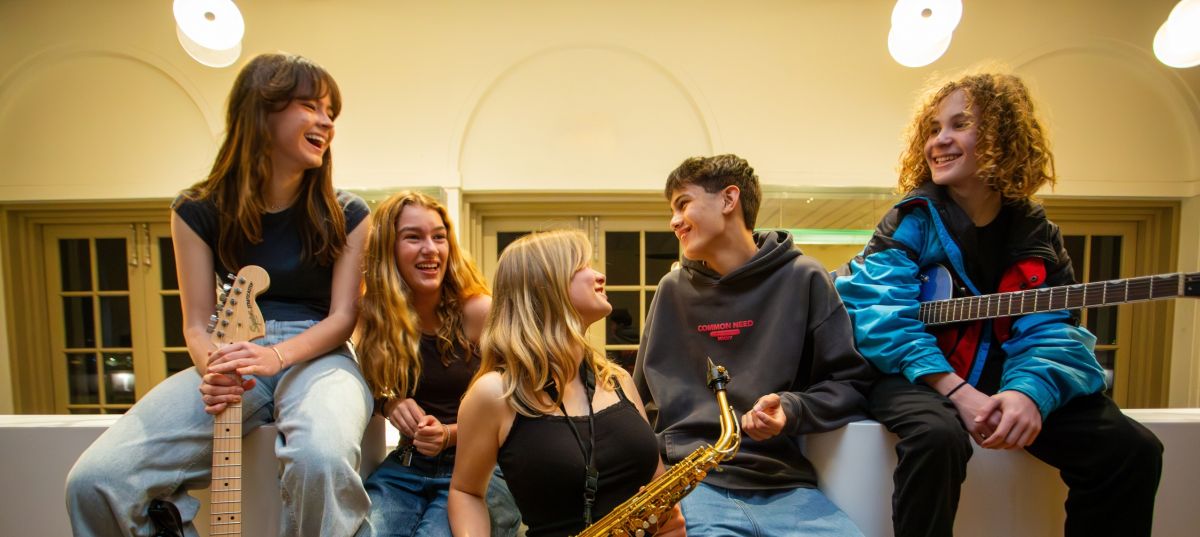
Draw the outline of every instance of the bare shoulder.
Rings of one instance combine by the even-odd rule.
[[[463,307],[463,316],[469,322],[481,322],[485,318],[489,311],[492,303],[492,296],[485,294],[481,294],[472,297],[467,300]]]
[[[628,371],[621,367],[617,367],[615,377],[623,390],[627,393],[632,392],[636,393],[637,391],[632,378]]]
[[[482,375],[471,384],[463,398],[464,405],[470,402],[472,406],[478,406],[485,409],[494,409],[507,406],[504,396],[504,389],[503,382],[500,372],[492,371]]]

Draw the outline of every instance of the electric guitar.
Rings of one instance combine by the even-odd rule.
[[[210,536],[242,536],[242,405],[240,401],[230,404],[214,418],[212,479],[210,489]],[[255,265],[249,265],[242,268],[236,276],[228,275],[229,282],[223,285],[218,300],[216,313],[210,317],[208,328],[211,343],[217,348],[233,343],[253,340],[265,335],[265,321],[255,301],[256,297],[269,287],[270,279],[265,270]]]
[[[210,487],[210,513],[209,536],[242,536],[242,484],[241,480],[242,444],[242,403],[227,404],[226,409],[214,417],[212,479]],[[261,267],[250,265],[242,268],[237,275],[227,275],[229,282],[222,285],[214,314],[210,317],[207,329],[214,348],[233,343],[252,340],[265,335],[265,322],[255,301],[256,297],[269,287],[269,276]],[[171,503],[156,499],[151,502],[148,514],[156,528],[155,537],[182,537],[184,533],[182,520],[176,507]]]
[[[950,271],[942,265],[933,265],[922,271],[918,319],[928,326],[992,318],[1015,316],[1031,313],[1096,307],[1133,302],[1183,297],[1200,297],[1200,272],[1167,274],[1060,286],[958,298],[953,298],[954,283]]]

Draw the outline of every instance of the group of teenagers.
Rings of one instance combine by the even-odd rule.
[[[883,218],[867,246],[834,275],[797,249],[785,231],[754,231],[762,194],[753,167],[735,155],[689,158],[669,174],[664,191],[683,260],[660,281],[648,312],[632,374],[606,359],[586,338],[588,327],[612,312],[586,236],[576,231],[538,231],[505,247],[490,285],[458,244],[446,207],[424,194],[402,191],[370,210],[361,198],[332,187],[330,144],[342,102],[337,84],[325,69],[302,57],[269,53],[252,59],[238,75],[228,100],[227,132],[208,178],[185,190],[172,205],[171,225],[186,339],[195,367],[171,376],[153,389],[85,451],[67,478],[67,504],[75,536],[151,535],[147,504],[167,500],[190,522],[200,506],[186,491],[209,484],[212,416],[241,401],[245,432],[272,422],[278,429],[283,535],[513,536],[523,524],[530,537],[573,535],[600,518],[692,451],[720,435],[720,410],[705,381],[708,357],[729,370],[728,401],[740,412],[741,448],[649,531],[665,536],[862,535],[850,518],[820,492],[815,468],[802,454],[801,437],[872,416],[898,436],[893,512],[894,532],[899,536],[950,536],[972,447],[1025,450],[1059,470],[1067,487],[1065,535],[1149,536],[1163,447],[1150,431],[1126,417],[1105,394],[1105,376],[1092,351],[1095,339],[1069,310],[927,328],[916,317],[922,268],[947,265],[966,294],[985,294],[1075,282],[1061,233],[1031,196],[1055,177],[1053,158],[1026,86],[1013,74],[968,74],[939,86],[919,102],[900,161],[900,200]],[[206,327],[214,298],[214,276],[253,264],[267,269],[272,283],[257,301],[266,322],[265,338],[213,348]],[[381,415],[402,433],[402,444],[365,480],[359,477],[360,442],[372,414]]]

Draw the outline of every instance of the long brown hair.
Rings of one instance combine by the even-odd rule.
[[[300,56],[279,54],[263,54],[252,59],[238,74],[228,99],[226,119],[226,135],[207,178],[182,193],[185,198],[196,200],[207,200],[214,204],[218,215],[219,229],[216,254],[223,265],[231,270],[240,268],[239,252],[248,244],[262,243],[261,217],[266,211],[262,185],[272,176],[270,155],[271,139],[268,116],[285,108],[294,99],[319,99],[329,95],[334,119],[340,113],[342,102],[339,88],[333,78],[324,68]],[[331,265],[340,254],[346,242],[345,219],[332,184],[332,152],[327,148],[321,166],[306,170],[302,177],[299,199],[304,215],[293,220],[302,240],[302,257],[322,265]]]
[[[976,154],[979,178],[1007,199],[1029,199],[1045,184],[1055,185],[1056,179],[1054,161],[1044,125],[1036,113],[1033,100],[1027,87],[1019,77],[1011,74],[983,73],[966,75],[933,87],[921,101],[906,134],[907,146],[900,157],[899,191],[908,193],[933,179],[925,155],[925,145],[930,133],[932,118],[942,100],[959,89],[965,92],[969,120],[975,122],[977,130]]]
[[[569,286],[574,273],[588,265],[591,255],[591,246],[585,235],[577,230],[558,230],[527,235],[510,244],[500,256],[494,279],[495,296],[480,342],[482,359],[476,378],[493,370],[501,372],[505,398],[515,411],[528,416],[552,413],[562,399],[562,390],[547,404],[539,395],[551,380],[561,387],[573,380],[577,373],[574,363],[575,354],[583,352],[583,359],[596,375],[597,385],[615,389],[617,366],[600,354],[586,339],[587,327],[569,297]]]
[[[463,324],[463,306],[472,298],[489,293],[484,278],[468,255],[460,249],[446,208],[431,197],[418,192],[404,191],[393,195],[378,205],[372,213],[366,248],[362,299],[358,330],[359,342],[357,348],[361,370],[375,397],[409,397],[416,389],[421,373],[418,318],[412,303],[412,291],[401,275],[395,255],[400,217],[405,208],[411,206],[423,207],[437,212],[446,228],[449,254],[444,278],[441,287],[441,298],[435,310],[440,324],[436,332],[438,349],[443,363],[449,364],[457,348],[464,353],[463,360],[470,360],[476,353],[476,346],[467,339]]]

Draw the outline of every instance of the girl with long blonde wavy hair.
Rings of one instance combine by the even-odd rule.
[[[459,429],[456,420],[459,401],[480,364],[476,342],[491,301],[484,279],[468,255],[459,248],[447,210],[432,197],[408,190],[391,196],[377,207],[372,215],[365,256],[363,294],[357,334],[360,365],[376,402],[375,409],[403,434],[401,444],[364,483],[373,505],[357,535],[450,535],[445,506]],[[520,524],[502,479],[496,479],[488,497],[493,506],[495,535],[514,535]]]
[[[530,234],[509,245],[500,257],[494,280],[494,301],[481,338],[482,364],[459,409],[459,452],[451,484],[450,517],[455,536],[488,534],[488,513],[484,498],[492,467],[498,462],[532,536],[575,534],[610,511],[663,471],[655,437],[647,422],[643,405],[628,373],[601,355],[587,340],[586,329],[613,311],[604,292],[605,276],[590,267],[592,246],[581,232],[564,230]],[[659,535],[683,535],[683,520],[677,509],[658,527]]]

